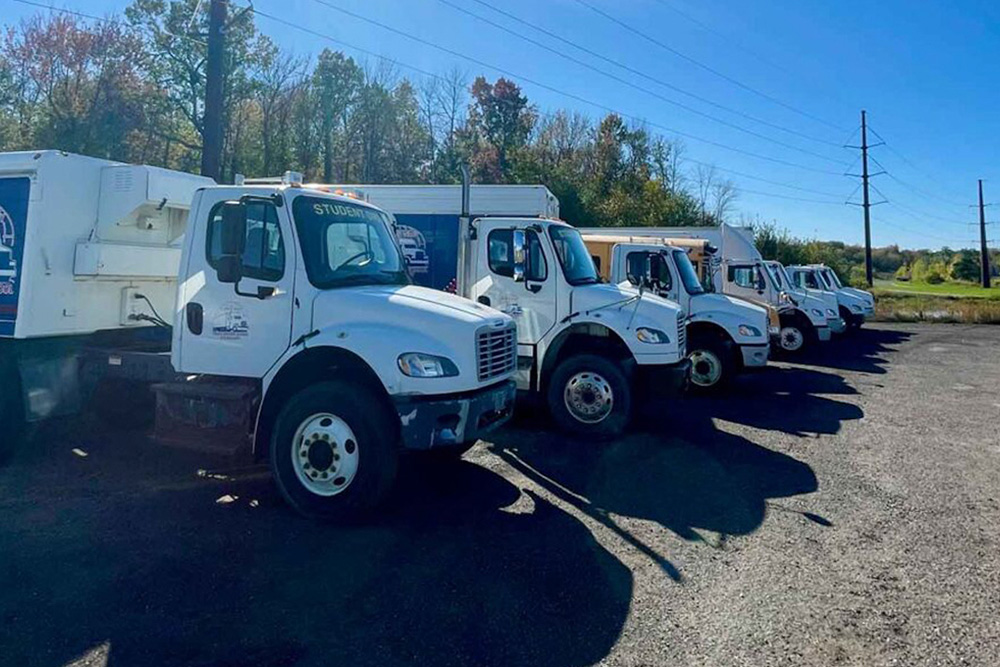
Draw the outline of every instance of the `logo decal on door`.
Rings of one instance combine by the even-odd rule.
[[[246,337],[249,333],[249,328],[243,306],[235,302],[229,302],[222,305],[219,309],[213,320],[212,333],[214,337],[224,340],[234,340]]]

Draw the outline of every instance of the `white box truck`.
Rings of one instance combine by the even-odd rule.
[[[466,186],[447,186],[329,185],[333,191],[343,191],[376,204],[393,215],[397,224],[420,229],[431,249],[433,286],[456,285],[457,293],[510,314],[517,322],[518,348],[518,389],[543,401],[558,426],[573,433],[602,438],[620,434],[629,422],[634,402],[652,395],[669,398],[680,394],[687,386],[691,368],[685,352],[686,329],[683,312],[677,304],[629,287],[602,283],[578,230],[555,217],[559,201],[543,186]]]
[[[186,174],[48,151],[0,154],[0,205],[13,230],[4,240],[6,273],[0,303],[0,422],[5,446],[15,440],[24,423],[74,410],[93,382],[155,382],[157,434],[170,439],[215,439],[236,434],[268,461],[281,493],[298,512],[311,516],[350,520],[373,510],[391,488],[401,449],[460,449],[510,417],[515,394],[516,332],[512,318],[473,301],[412,285],[388,215],[371,204],[301,186],[292,174],[284,183],[262,186],[223,186]]]
[[[755,246],[751,230],[724,224],[713,227],[643,227],[594,230],[594,233],[639,235],[670,239],[692,239],[708,241],[716,251],[703,254],[703,262],[697,267],[703,280],[710,282],[715,292],[734,296],[777,308],[781,327],[775,342],[779,350],[788,353],[798,353],[818,341],[830,341],[831,335],[828,306],[820,300],[806,295],[797,295],[768,270],[760,253]]]
[[[686,315],[688,358],[692,361],[691,384],[693,390],[707,392],[723,387],[738,373],[744,370],[766,366],[770,349],[769,317],[766,308],[733,297],[709,292],[702,284],[685,248],[670,245],[670,239],[640,236],[593,234],[584,229],[583,238],[603,279],[615,284],[642,285],[657,295],[679,304]]]
[[[874,297],[870,292],[850,287],[845,287],[833,269],[825,264],[812,264],[788,267],[789,276],[801,287],[815,289],[833,293],[837,299],[839,314],[849,329],[855,330],[861,327],[866,319],[874,315]]]

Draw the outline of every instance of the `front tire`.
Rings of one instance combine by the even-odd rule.
[[[815,332],[804,316],[796,316],[782,319],[778,343],[779,350],[786,355],[794,356],[804,352],[815,337]]]
[[[725,386],[736,372],[736,360],[732,343],[722,340],[705,336],[701,336],[693,339],[689,346],[688,357],[692,363],[690,390],[695,393],[709,393]]]
[[[337,381],[330,381],[308,387],[289,398],[277,418],[270,442],[270,466],[281,494],[296,511],[307,517],[342,522],[351,522],[367,516],[385,499],[396,477],[400,447],[394,419],[376,395],[366,388]]]
[[[631,408],[631,390],[628,379],[618,365],[603,357],[590,354],[578,354],[570,357],[561,362],[552,374],[548,384],[547,395],[548,408],[555,422],[562,430],[578,435],[583,435],[605,439],[620,435],[628,424]]]

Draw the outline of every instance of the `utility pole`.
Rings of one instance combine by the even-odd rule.
[[[978,185],[979,211],[980,229],[981,259],[981,279],[983,288],[990,288],[991,284],[989,258],[986,235],[985,206],[983,192],[983,181],[979,178]]]
[[[868,152],[866,110],[861,110],[861,135],[863,198],[863,202],[865,233],[865,262],[866,282],[869,287],[873,286],[872,254],[871,247],[870,210]]]
[[[228,0],[210,0],[209,17],[209,28],[207,38],[206,82],[205,105],[203,120],[203,144],[201,173],[218,181],[221,175],[223,120],[223,71],[225,48],[225,30]]]

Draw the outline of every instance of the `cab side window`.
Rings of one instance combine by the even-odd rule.
[[[730,266],[728,274],[729,281],[740,287],[751,289],[757,289],[757,274],[756,267],[752,266]]]
[[[284,246],[277,211],[274,205],[266,202],[252,202],[247,205],[246,235],[243,242],[242,253],[243,275],[248,278],[266,281],[277,281],[284,275],[285,261]],[[207,259],[210,266],[216,269],[218,260],[221,256],[221,212],[222,202],[215,206],[210,214],[207,232]]]
[[[488,264],[491,271],[499,276],[513,277],[514,273],[513,240],[513,230],[492,230],[488,237]]]

